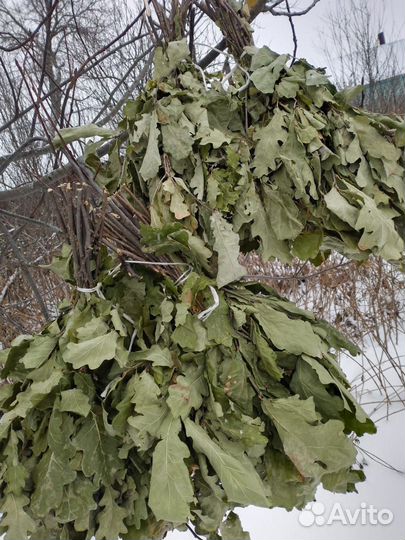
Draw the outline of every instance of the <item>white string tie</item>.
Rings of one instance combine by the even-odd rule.
[[[175,286],[179,286],[183,284],[188,278],[192,272],[193,270],[193,269],[190,265],[189,268],[176,280],[175,285]]]
[[[136,323],[135,322],[130,316],[125,313],[122,313],[122,317],[126,319],[128,321],[133,325],[135,326]]]
[[[206,79],[204,71],[198,64],[194,64],[194,66],[198,69],[202,76],[204,87],[207,92],[208,90],[208,88]]]
[[[198,314],[198,319],[204,321],[219,307],[220,301],[219,296],[217,292],[214,287],[210,285],[209,287],[214,301],[214,304],[205,310]]]
[[[110,276],[115,277],[119,271],[121,267],[121,263],[119,263],[119,264],[108,272],[107,276]]]
[[[137,329],[135,327],[131,336],[130,342],[128,350],[131,352],[132,347],[136,337],[137,333]]]
[[[97,293],[97,294],[101,299],[105,299],[105,297],[101,290],[102,285],[101,282],[98,282],[95,287],[91,288],[77,287],[77,289],[79,292],[86,293]]]

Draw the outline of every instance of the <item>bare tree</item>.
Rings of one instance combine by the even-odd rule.
[[[0,170],[3,174],[2,182],[4,187],[11,187],[24,182],[24,178],[43,174],[53,168],[54,160],[40,156],[53,154],[49,141],[59,128],[96,121],[100,125],[110,124],[119,112],[121,102],[142,86],[147,72],[144,68],[150,55],[151,43],[142,27],[142,22],[128,6],[115,0],[28,0],[16,3],[11,0],[3,0],[1,4],[0,48],[3,52],[1,63],[0,83],[2,92],[0,99],[0,146],[3,156],[0,160]]]
[[[326,16],[322,42],[326,44],[324,52],[329,69],[337,86],[342,89],[360,85],[364,85],[363,93],[356,102],[372,111],[403,114],[405,110],[405,79],[404,74],[405,52],[405,41],[395,40],[396,31],[395,26],[390,29],[385,21],[383,7],[377,10],[372,8],[367,0],[337,0],[330,8]],[[390,42],[384,41],[390,35]]]
[[[60,128],[88,123],[106,126],[117,124],[123,102],[141,89],[150,70],[152,45],[148,32],[144,29],[140,9],[115,0],[25,0],[21,2],[2,0],[0,4],[0,174],[0,190],[4,192],[32,182],[40,184],[45,176],[65,163],[63,155],[52,147],[52,139]],[[0,339],[7,342],[16,333],[36,330],[41,323],[55,313],[56,305],[67,292],[57,279],[39,266],[49,262],[50,255],[63,241],[58,222],[58,211],[51,192],[44,191],[4,203],[1,208],[0,255],[2,267],[0,317],[4,335]]]

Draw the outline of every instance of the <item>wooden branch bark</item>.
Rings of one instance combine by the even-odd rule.
[[[227,47],[226,39],[222,39],[199,63],[199,66],[204,69],[210,65],[219,55],[221,53],[218,51],[224,51]],[[249,22],[251,22],[261,13],[265,10],[266,4],[266,0],[258,0],[254,7],[250,9],[249,18]]]
[[[49,315],[48,310],[44,302],[40,292],[30,271],[26,261],[17,244],[5,225],[1,220],[0,222],[0,229],[3,233],[15,256],[21,266],[21,270],[25,276],[26,279],[31,288],[40,308],[41,312],[47,321],[49,319]]]

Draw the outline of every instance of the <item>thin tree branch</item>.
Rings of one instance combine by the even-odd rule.
[[[203,538],[197,534],[193,528],[188,524],[186,524],[187,529],[190,531],[194,538],[196,538],[198,540],[203,540]]]
[[[352,264],[353,261],[348,261],[334,266],[325,268],[319,271],[308,274],[303,274],[299,275],[295,274],[291,276],[279,276],[260,274],[252,274],[246,275],[241,279],[248,280],[276,280],[274,281],[283,280],[293,280],[304,281],[306,280],[334,270],[336,270]]]
[[[4,52],[13,52],[24,47],[33,41],[33,40],[40,30],[44,24],[46,24],[51,17],[59,2],[59,0],[55,0],[55,1],[45,17],[43,18],[35,29],[25,40],[21,42],[19,40],[18,44],[12,47],[6,47],[0,46],[0,50]],[[16,40],[18,41],[16,37],[12,36]]]
[[[39,148],[35,148],[28,151],[24,151],[27,147],[36,142],[47,142],[47,139],[40,137],[31,137],[23,143],[13,152],[2,156],[0,156],[0,175],[4,172],[10,164],[21,160],[39,156],[48,153],[51,149],[49,145],[44,146]]]
[[[10,276],[4,285],[4,286],[0,294],[0,305],[2,304],[6,295],[8,291],[8,290],[15,280],[18,274],[18,269],[16,269],[13,274],[10,275]]]
[[[18,97],[19,97],[16,92],[14,87],[14,83],[11,78],[6,65],[4,61],[0,55],[0,63],[2,67],[10,89],[14,105],[14,115],[18,114],[19,108]]]
[[[32,275],[30,271],[26,261],[17,244],[5,225],[1,220],[0,223],[0,227],[12,250],[16,258],[19,262],[21,266],[21,269],[25,276],[27,281],[29,284],[37,301],[41,311],[46,320],[50,319],[49,318],[49,313],[38,288]]]
[[[291,65],[293,64],[296,59],[298,44],[298,42],[295,27],[291,13],[289,2],[288,0],[285,0],[287,10],[288,14],[288,18],[292,33],[293,45],[294,43],[293,53],[291,61]]]
[[[135,66],[138,62],[130,66],[129,70],[125,73],[111,93],[109,97],[92,122],[100,126],[103,126],[113,119],[134,91],[136,87],[146,75],[151,65],[152,57],[150,56],[146,60],[144,65],[136,80],[132,83],[116,104],[112,107],[108,114],[103,117],[104,113],[110,104],[116,91],[124,83],[128,76],[134,69]]]
[[[51,230],[58,233],[62,233],[63,231],[59,228],[51,224],[46,223],[46,222],[25,216],[12,212],[0,208],[0,213],[9,217],[15,219],[43,227],[49,228]]]
[[[51,16],[54,8],[53,7],[52,0],[45,0],[45,3],[47,10],[45,30],[45,41],[42,59],[41,72],[38,85],[38,99],[40,99],[44,83],[47,77],[49,81],[52,77],[52,68],[48,70],[50,66],[52,51],[52,20]],[[34,135],[35,131],[37,116],[37,111],[35,110],[31,123],[31,127],[30,134],[31,138]]]
[[[73,75],[61,82],[58,87],[44,94],[36,105],[39,105],[51,96],[53,95],[56,90],[60,90],[69,85],[69,89],[76,83],[77,79],[90,71],[106,59],[122,49],[123,48],[133,43],[142,37],[140,34],[131,39],[117,46],[113,49],[109,49],[113,45],[129,32],[132,27],[142,18],[144,8],[133,21],[116,37],[109,43],[97,51],[83,62],[79,69],[77,69]],[[4,131],[13,125],[15,121],[24,116],[35,108],[35,104],[31,104],[16,115],[0,127],[0,133]],[[140,61],[153,49],[152,45],[139,55],[137,59]]]
[[[63,179],[74,172],[73,166],[69,163],[37,179],[22,186],[7,190],[0,191],[0,203],[18,199],[32,195],[35,193],[51,190]],[[117,138],[114,138],[103,145],[96,152],[99,158],[108,154],[117,142]],[[128,137],[128,132],[123,132],[118,138],[124,140]],[[83,158],[78,157],[78,162],[82,162],[84,166]]]
[[[268,12],[275,16],[279,16],[294,17],[301,16],[306,14],[316,6],[321,0],[313,0],[310,5],[306,8],[298,11],[293,12],[289,10],[286,11],[274,9],[283,2],[278,2],[274,5],[268,6],[262,11]]]
[[[227,43],[225,39],[223,39],[212,48],[212,49],[198,64],[203,70],[210,65],[219,55],[221,53],[218,51],[224,51],[227,47]],[[249,22],[252,22],[259,14],[265,10],[266,0],[258,0],[254,7],[250,11]]]

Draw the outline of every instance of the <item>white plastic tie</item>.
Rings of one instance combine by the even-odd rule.
[[[198,69],[201,74],[202,77],[205,90],[208,91],[208,88],[206,79],[204,71],[198,64],[194,64],[194,66]]]
[[[105,297],[101,289],[102,285],[99,281],[96,286],[92,288],[77,287],[77,289],[79,292],[91,294],[92,293],[97,293],[97,294],[101,299],[105,299]]]
[[[249,87],[251,81],[250,76],[247,70],[240,65],[236,63],[232,68],[229,73],[225,75],[225,76],[222,80],[222,87],[228,81],[237,69],[239,69],[246,75],[247,79],[244,85],[240,87],[237,91],[238,93],[242,92]],[[230,53],[221,50],[215,47],[213,47],[207,44],[195,42],[194,45],[199,46],[206,47],[213,51],[217,52],[220,55],[222,55],[228,58],[230,57]],[[203,75],[204,85],[207,90],[205,80],[205,75]],[[195,65],[200,70],[202,70],[201,66]]]
[[[115,381],[114,380],[109,382],[103,391],[100,395],[100,397],[104,399],[107,395],[108,394],[111,387]]]
[[[219,296],[216,290],[213,286],[209,286],[214,302],[214,304],[205,310],[198,314],[198,319],[204,321],[219,307],[220,301]]]
[[[245,84],[238,89],[237,92],[240,93],[247,89],[249,86],[251,82],[250,75],[247,70],[245,70],[242,66],[238,65],[238,67],[246,76],[246,80]]]
[[[109,271],[107,275],[110,276],[115,277],[119,271],[121,267],[121,263],[118,264],[118,265]]]
[[[190,265],[189,268],[176,280],[175,285],[175,286],[179,286],[183,284],[188,278],[192,272],[193,270],[193,269]]]
[[[88,288],[76,287],[79,292],[91,294],[92,293],[96,293],[101,299],[105,300],[105,297],[101,289],[102,285],[99,281],[96,286],[92,288]],[[122,317],[129,322],[134,326],[136,325],[135,321],[128,315],[124,312],[122,313]],[[134,329],[131,338],[129,350],[131,350],[134,341],[136,336],[137,331],[138,330]],[[116,273],[121,265],[120,265],[110,271],[109,275]],[[117,306],[113,305],[114,308],[118,309]]]
[[[130,342],[128,350],[131,351],[132,347],[136,337],[137,333],[137,329],[135,328],[131,336]]]
[[[136,323],[135,322],[130,316],[125,313],[122,313],[122,317],[128,321],[129,321],[134,327]]]

